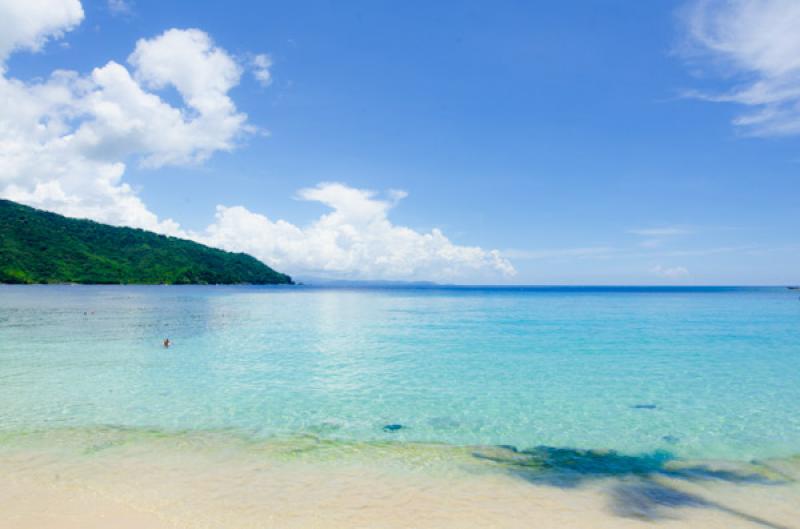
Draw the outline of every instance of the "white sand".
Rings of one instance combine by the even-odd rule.
[[[59,529],[264,528],[467,529],[474,528],[619,529],[644,527],[675,528],[800,528],[800,490],[796,483],[778,485],[744,484],[721,480],[687,480],[660,476],[589,479],[572,488],[530,483],[487,462],[474,462],[466,455],[433,448],[423,455],[406,448],[384,448],[365,455],[305,454],[227,442],[148,439],[113,443],[88,451],[70,442],[47,446],[50,441],[0,450],[0,529]]]

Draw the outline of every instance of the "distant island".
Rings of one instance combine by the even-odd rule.
[[[45,283],[124,284],[294,284],[289,276],[278,272],[251,256],[243,253],[231,253],[187,240],[162,235],[139,229],[112,226],[88,220],[70,218],[0,199],[0,283],[28,284]]]

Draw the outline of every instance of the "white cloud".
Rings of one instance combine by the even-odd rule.
[[[450,280],[465,278],[510,276],[515,273],[513,266],[495,250],[487,251],[480,248],[453,244],[438,228],[425,233],[392,224],[387,214],[395,203],[405,196],[405,192],[391,191],[388,200],[379,199],[371,192],[336,183],[325,183],[299,191],[298,198],[322,203],[333,209],[306,227],[300,227],[283,220],[274,221],[263,215],[252,212],[243,207],[218,207],[215,223],[203,234],[195,234],[194,238],[202,242],[233,251],[247,252],[280,269],[294,274],[303,273],[376,279],[415,279]]]
[[[252,72],[256,80],[263,86],[269,86],[272,82],[272,78],[270,68],[273,63],[271,57],[266,54],[258,54],[253,57],[251,61]]]
[[[79,0],[0,0],[0,48],[0,62],[4,63],[11,52],[21,49],[39,51],[50,38],[56,39],[79,24],[84,17],[84,13]],[[0,71],[4,66],[0,65]]]
[[[686,268],[682,266],[668,267],[664,267],[661,265],[657,265],[650,269],[650,272],[659,276],[672,280],[677,280],[685,278],[689,276],[689,272]]]
[[[250,253],[282,270],[368,278],[410,278],[447,279],[514,274],[513,266],[497,252],[453,244],[439,229],[424,233],[390,223],[387,212],[407,194],[399,190],[389,190],[387,200],[378,199],[373,193],[339,184],[323,184],[298,192],[299,199],[321,202],[333,209],[305,228],[281,220],[275,221],[241,207],[218,207],[215,223],[202,233],[188,233],[171,219],[159,219],[123,179],[127,163],[136,162],[147,168],[203,162],[215,152],[234,149],[237,137],[252,130],[228,94],[239,82],[242,70],[226,51],[216,46],[208,35],[199,29],[171,29],[154,38],[139,40],[125,65],[111,61],[87,74],[56,70],[45,80],[23,81],[0,72],[0,196],[67,215],[192,238],[223,248]],[[83,15],[80,3],[73,0],[19,2],[0,0],[0,40],[0,65],[14,49],[39,49],[49,38],[58,38],[78,24]],[[254,64],[259,81],[269,82],[269,56],[255,55]],[[179,105],[167,101],[159,92],[172,86],[180,97]]]
[[[10,77],[4,73],[0,76],[0,196],[75,217],[85,217],[114,224],[134,226],[177,235],[182,233],[174,220],[159,220],[123,180],[126,164],[138,160],[145,168],[202,162],[218,150],[233,150],[237,137],[248,130],[245,115],[237,111],[227,92],[239,82],[240,71],[235,62],[202,31],[172,29],[153,39],[141,39],[129,59],[131,70],[113,60],[86,75],[56,70],[45,80],[27,82]],[[48,1],[46,10],[37,2],[25,3],[0,0],[0,21],[10,27],[24,27],[13,36],[2,35],[4,49],[38,49],[49,37],[57,37],[72,28],[83,17],[80,3],[64,0]],[[184,104],[173,107],[156,92],[168,86],[175,86]]]
[[[108,0],[107,4],[108,8],[112,15],[128,15],[132,13],[131,3],[125,0]]]
[[[226,92],[238,84],[241,73],[237,64],[225,51],[215,46],[207,34],[199,29],[170,29],[155,39],[141,39],[137,42],[135,50],[128,59],[129,63],[134,66],[136,79],[149,88],[161,89],[171,85],[175,87],[189,106],[201,113],[230,113],[233,105]]]
[[[733,123],[746,132],[755,135],[788,135],[800,133],[800,3],[796,0],[694,0],[689,4],[685,19],[693,50],[707,56],[726,67],[742,81],[727,93],[713,94],[693,92],[688,95],[711,101],[739,103],[754,109],[737,117]]]

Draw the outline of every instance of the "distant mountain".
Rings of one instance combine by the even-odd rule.
[[[208,247],[195,242],[132,228],[116,227],[87,220],[74,219],[28,207],[14,202],[0,199],[0,283],[73,283],[96,284],[293,284],[290,277],[274,270],[251,256],[241,253],[232,253]]]
[[[377,288],[391,288],[395,287],[402,288],[410,288],[414,287],[418,288],[435,287],[443,286],[439,283],[428,281],[413,281],[391,280],[369,280],[333,279],[318,277],[304,277],[297,278],[298,283],[310,286],[325,287],[358,288],[374,287]]]

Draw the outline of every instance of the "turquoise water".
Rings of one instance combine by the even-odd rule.
[[[457,288],[331,289],[304,287],[186,287],[4,286],[0,288],[0,432],[111,426],[179,431],[227,430],[261,438],[307,433],[335,439],[439,442],[459,445],[492,444],[616,449],[630,454],[665,450],[682,457],[744,460],[800,454],[800,303],[797,292],[779,288],[635,288]],[[166,336],[175,343],[169,350],[160,345]],[[402,425],[397,431],[383,431],[386,424]]]

